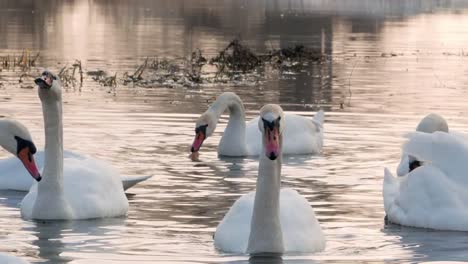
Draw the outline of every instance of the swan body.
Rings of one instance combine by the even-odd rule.
[[[197,152],[200,148],[204,140],[213,134],[220,117],[227,108],[229,111],[229,120],[218,146],[218,154],[222,156],[258,156],[262,150],[261,147],[261,134],[258,128],[259,116],[246,123],[245,118],[245,110],[242,101],[235,93],[229,92],[225,92],[219,96],[206,112],[202,114],[196,123],[196,134],[194,142],[192,146],[192,152]],[[284,119],[285,125],[283,147],[283,154],[317,154],[321,152],[323,144],[323,128],[324,114],[321,109],[312,119],[297,115],[291,114],[285,114]]]
[[[128,202],[123,190],[122,183],[117,171],[107,164],[95,159],[89,158],[84,156],[80,156],[69,160],[64,171],[69,176],[63,178],[63,196],[65,204],[69,207],[70,212],[63,217],[58,217],[58,219],[82,219],[110,217],[124,215],[128,209]],[[21,213],[24,218],[29,219],[48,219],[55,214],[56,209],[45,205],[49,204],[48,200],[55,200],[55,197],[47,198],[43,207],[39,210],[40,214],[34,212],[35,201],[37,200],[38,192],[39,184],[34,184],[21,203]],[[89,166],[88,170],[82,164]],[[99,167],[99,170],[94,170]],[[49,207],[52,212],[49,212]]]
[[[8,255],[1,253],[0,254],[0,263],[5,264],[28,264],[30,263],[26,261],[16,257]]]
[[[23,167],[18,159],[13,157],[0,160],[0,190],[29,191],[34,182],[34,181]],[[84,172],[91,171],[100,171],[102,167],[105,171],[110,165],[105,162],[80,154],[70,151],[64,150],[63,154],[64,162],[64,177],[67,178],[81,175],[80,170]],[[149,178],[152,176],[121,176],[122,185],[124,186],[124,191],[132,187],[136,184]],[[34,154],[34,156],[40,172],[43,168],[45,158],[44,151],[39,151]],[[76,167],[76,162],[81,162],[81,167]]]
[[[83,160],[92,165],[88,171],[82,165],[82,161],[74,159],[68,165],[68,170],[72,172],[80,171],[80,174],[73,177],[64,177],[63,156],[63,136],[62,113],[62,104],[60,82],[57,77],[48,72],[44,72],[41,77],[34,80],[39,87],[38,93],[42,103],[45,131],[45,159],[42,180],[33,186],[21,202],[21,214],[23,218],[32,219],[66,220],[79,219],[86,219],[121,216],[126,214],[128,210],[128,204],[120,178],[116,172],[111,168],[102,167],[100,171],[93,171],[91,167],[102,166],[95,160]]]
[[[215,247],[226,252],[247,253],[252,255],[263,254],[277,254],[293,252],[315,252],[325,249],[325,239],[318,221],[312,208],[306,199],[295,191],[290,189],[280,189],[281,164],[282,158],[281,150],[283,137],[282,133],[287,127],[282,109],[276,105],[265,105],[261,111],[261,118],[257,123],[261,133],[259,140],[261,140],[262,150],[260,157],[256,191],[248,193],[237,200],[224,217],[217,228],[214,237]]]
[[[284,252],[316,252],[325,249],[325,240],[317,219],[307,200],[296,191],[291,189],[281,189],[280,194],[280,219],[284,248]],[[255,195],[255,191],[244,195],[235,202],[218,226],[215,235],[215,247],[223,251],[228,252],[246,253],[250,231],[251,222]]]
[[[431,134],[420,132],[415,132],[409,135],[409,140],[403,147],[404,152],[418,160],[422,161],[422,165],[403,176],[395,177],[385,168],[383,188],[383,195],[385,211],[389,220],[394,223],[409,226],[445,230],[468,231],[468,191],[468,178],[466,174],[468,170],[468,144],[463,138],[444,132],[437,131]]]

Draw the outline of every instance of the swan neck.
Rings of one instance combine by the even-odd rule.
[[[45,134],[45,158],[43,174],[43,179],[39,184],[39,194],[42,188],[49,192],[53,191],[56,192],[63,192],[63,135],[62,112],[62,108],[61,101],[43,101],[42,104],[44,120]]]
[[[245,110],[242,102],[239,97],[233,94],[229,93],[225,93],[218,97],[218,98],[212,105],[209,110],[213,112],[216,116],[217,121],[224,112],[227,108],[229,111],[229,116],[230,114],[229,122],[234,121],[243,122],[245,128]]]
[[[220,117],[227,108],[229,111],[229,120],[219,144],[219,150],[223,150],[223,154],[233,156],[241,156],[247,154],[245,136],[246,131],[245,110],[242,101],[237,95],[230,93],[225,93],[220,96],[210,108],[216,117],[216,124]]]
[[[283,253],[284,251],[280,218],[280,195],[282,154],[280,152],[277,160],[271,160],[263,154],[260,155],[259,169],[256,188],[249,240],[247,253],[251,254],[268,253]],[[283,140],[280,137],[280,146]]]
[[[8,143],[8,142],[13,140],[9,139],[8,138],[7,127],[8,125],[6,121],[4,120],[0,120],[0,146],[2,147],[9,152],[10,152],[15,155],[15,154],[11,148]]]

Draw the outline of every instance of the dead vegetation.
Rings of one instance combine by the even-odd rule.
[[[83,72],[82,65],[80,60],[75,60],[75,62],[71,65],[70,66],[66,65],[62,68],[58,74],[59,77],[61,81],[63,87],[68,88],[77,88],[75,87],[81,88],[83,85]]]
[[[25,71],[30,68],[35,66],[36,62],[40,55],[40,52],[38,52],[34,55],[31,55],[31,52],[26,49],[22,51],[21,55],[12,55],[0,56],[0,61],[2,68],[7,69],[18,67],[22,68]]]
[[[312,63],[321,63],[327,59],[320,51],[311,49],[299,44],[293,47],[278,49],[271,49],[264,53],[257,53],[235,38],[223,49],[209,59],[198,49],[194,50],[190,55],[185,58],[170,59],[157,57],[147,58],[132,71],[120,73],[109,73],[104,70],[86,71],[86,75],[101,85],[115,89],[119,85],[145,87],[196,87],[201,85],[220,84],[236,85],[241,84],[257,84],[266,79],[265,68],[269,67],[281,71],[295,71],[308,70],[304,68]],[[20,56],[7,55],[0,58],[0,62],[3,69],[9,69],[13,67],[20,67],[21,72],[19,78],[19,82],[23,82],[23,78],[30,75],[30,68],[35,67],[40,54],[31,55],[28,50],[24,50]],[[61,68],[58,74],[64,87],[82,88],[84,80],[84,70],[80,60],[76,60],[71,64],[67,64]]]
[[[146,58],[142,64],[138,65],[133,73],[126,72],[122,74],[122,78],[116,82],[125,86],[129,85],[143,87],[154,87],[158,86],[169,87],[181,86],[184,87],[195,87],[204,84],[226,84],[251,83],[256,84],[266,78],[264,75],[266,65],[272,67],[280,71],[299,71],[304,70],[306,66],[312,63],[321,63],[328,58],[319,51],[310,49],[302,45],[280,49],[274,49],[262,54],[257,54],[248,47],[242,44],[239,40],[235,39],[229,43],[226,47],[210,59],[206,58],[200,49],[194,50],[188,58],[169,60],[165,58]],[[103,78],[94,78],[92,79],[106,86]],[[103,71],[103,76],[107,76]]]

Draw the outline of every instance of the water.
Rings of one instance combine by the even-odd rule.
[[[127,217],[101,220],[45,223],[21,220],[18,205],[25,193],[0,191],[0,251],[22,257],[34,263],[248,263],[248,256],[224,254],[214,249],[212,235],[219,221],[238,197],[254,189],[258,160],[250,158],[217,158],[216,146],[227,119],[223,119],[215,135],[204,143],[199,162],[192,162],[187,158],[194,133],[194,121],[222,91],[235,91],[245,102],[248,118],[253,118],[264,103],[280,103],[285,110],[308,116],[321,107],[326,110],[326,137],[323,155],[286,157],[283,166],[283,186],[296,189],[311,202],[327,237],[327,247],[324,252],[306,255],[289,255],[262,263],[409,262],[468,259],[466,232],[444,232],[385,225],[381,191],[384,166],[395,171],[404,134],[414,129],[420,118],[430,112],[436,112],[446,117],[452,130],[468,131],[466,98],[468,79],[466,44],[468,40],[468,5],[463,1],[339,1],[270,1],[5,1],[0,3],[0,55],[21,53],[23,49],[42,52],[38,64],[56,71],[79,58],[86,70],[104,69],[112,73],[132,71],[148,56],[184,57],[197,47],[212,56],[236,36],[258,52],[274,47],[285,47],[298,43],[320,49],[332,59],[328,62],[309,66],[306,72],[295,74],[272,73],[267,80],[257,85],[210,85],[199,88],[136,88],[120,86],[114,91],[99,85],[86,76],[82,90],[69,88],[64,91],[64,129],[66,149],[88,154],[110,162],[124,174],[154,175],[152,179],[129,190],[130,209]],[[0,114],[19,120],[28,126],[39,148],[44,146],[42,116],[36,90],[30,89],[31,77],[18,84],[18,72],[3,70],[0,74]],[[10,156],[2,150],[0,157]],[[251,263],[263,262],[252,258]]]

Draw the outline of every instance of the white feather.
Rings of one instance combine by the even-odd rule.
[[[444,132],[426,133],[416,132],[409,135],[409,140],[403,147],[404,152],[424,162],[422,166],[415,169],[404,176],[396,178],[386,169],[385,174],[383,188],[384,207],[389,220],[395,223],[410,226],[446,230],[468,231],[468,191],[468,178],[466,174],[468,170],[468,146],[463,138]]]

